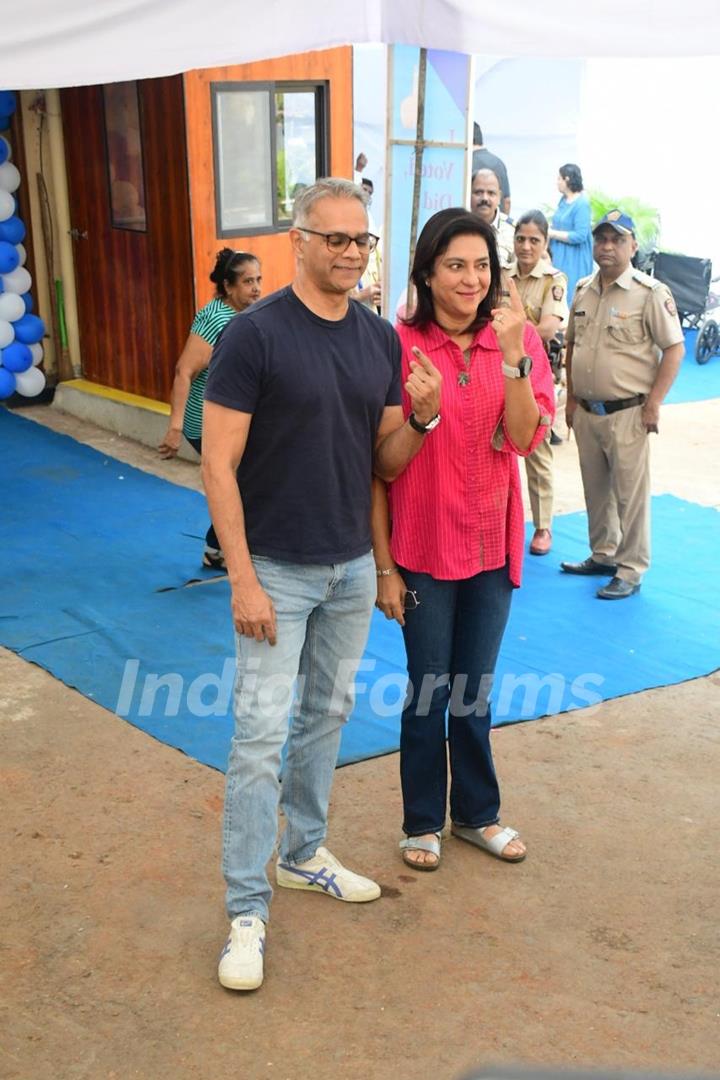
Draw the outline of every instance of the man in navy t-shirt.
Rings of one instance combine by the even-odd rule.
[[[211,514],[227,562],[238,655],[234,734],[227,773],[223,849],[230,933],[219,963],[219,981],[228,988],[250,990],[262,983],[265,930],[272,892],[265,870],[276,841],[278,805],[286,818],[275,874],[278,886],[322,892],[348,902],[367,902],[381,895],[378,884],[345,868],[325,847],[328,803],[342,727],[352,708],[354,679],[364,648],[377,588],[370,538],[370,501],[373,467],[388,480],[399,473],[421,447],[425,428],[439,415],[440,375],[426,358],[418,359],[406,384],[415,411],[411,422],[404,422],[400,394],[400,344],[391,326],[350,298],[377,239],[369,233],[365,193],[350,181],[325,179],[304,190],[296,199],[290,239],[297,264],[293,282],[233,320],[219,339],[210,366],[204,407],[203,472]],[[288,740],[280,795],[280,756]],[[298,699],[287,729],[294,694]]]

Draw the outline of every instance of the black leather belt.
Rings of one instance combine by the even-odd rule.
[[[598,401],[590,401],[582,399],[578,399],[579,403],[585,411],[601,416],[608,415],[629,408],[645,404],[646,398],[646,394],[639,394],[632,397],[602,402]]]

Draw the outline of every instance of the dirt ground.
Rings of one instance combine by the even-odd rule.
[[[717,847],[720,674],[615,700],[594,708],[500,729],[493,735],[507,822],[520,827],[531,852],[525,864],[506,866],[458,841],[446,839],[442,870],[425,876],[404,868],[397,851],[399,791],[396,754],[344,768],[336,774],[328,844],[338,856],[382,882],[383,898],[369,905],[342,905],[322,896],[277,890],[269,929],[265,985],[253,995],[227,993],[216,983],[216,960],[226,933],[219,859],[223,776],[149,737],[15,655],[0,649],[0,704],[2,808],[0,910],[0,1077],[15,1080],[126,1080],[306,1080],[453,1080],[471,1068],[492,1063],[703,1072],[718,1069],[720,1038],[718,907],[720,868]],[[666,407],[654,454],[654,490],[717,506],[719,402]],[[153,452],[46,408],[34,407],[23,414],[182,484],[199,487],[198,468],[182,462],[162,463]],[[574,443],[564,443],[557,451],[557,512],[578,509],[582,504]]]

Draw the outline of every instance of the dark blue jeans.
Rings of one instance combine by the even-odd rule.
[[[410,836],[441,831],[445,823],[447,788],[446,712],[451,775],[450,813],[453,823],[476,828],[498,822],[500,798],[490,743],[491,716],[488,698],[502,637],[508,619],[513,588],[506,567],[457,581],[436,580],[429,575],[400,569],[407,587],[416,592],[420,606],[406,611],[404,632],[410,684],[402,717],[400,769],[404,808],[403,830]]]

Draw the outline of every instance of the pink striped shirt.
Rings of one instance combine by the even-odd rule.
[[[461,350],[435,323],[421,330],[400,324],[397,328],[403,347],[402,361],[403,379],[408,378],[412,346],[418,346],[443,374],[440,426],[426,436],[422,449],[398,479],[390,485],[393,557],[400,566],[444,580],[462,579],[509,564],[509,576],[515,587],[520,585],[524,542],[524,522],[517,456],[529,454],[545,436],[554,416],[553,378],[545,350],[535,329],[527,324],[524,338],[526,353],[534,359],[530,381],[541,414],[540,423],[529,449],[521,452],[512,442],[505,426],[502,357],[494,330],[489,324],[476,333],[471,346],[470,381],[461,386],[457,378],[467,368]],[[406,417],[410,410],[410,400],[403,389],[403,407]]]

